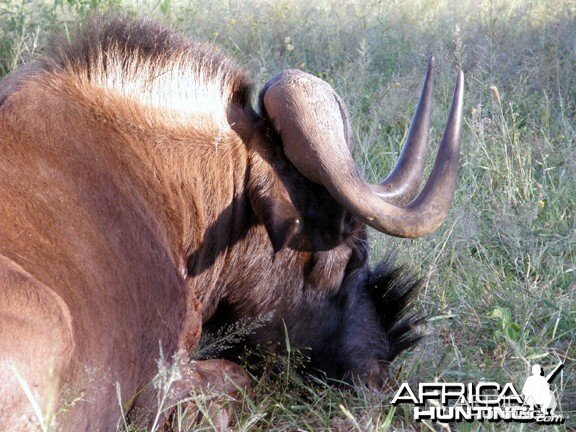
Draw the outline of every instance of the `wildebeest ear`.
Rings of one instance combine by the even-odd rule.
[[[248,185],[250,198],[253,209],[266,228],[275,254],[287,246],[294,237],[301,232],[301,217],[291,200],[288,191],[276,171],[278,167],[274,166],[270,154],[262,149],[253,148],[250,157],[250,169]]]

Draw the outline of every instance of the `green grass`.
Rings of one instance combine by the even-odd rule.
[[[419,306],[430,316],[429,335],[415,351],[405,354],[394,364],[399,381],[476,381],[483,378],[522,386],[532,361],[550,365],[566,358],[567,368],[555,382],[562,412],[572,417],[558,431],[576,425],[576,200],[576,3],[572,0],[492,0],[450,2],[445,0],[385,1],[305,1],[82,0],[5,0],[0,5],[0,74],[5,74],[41,47],[49,31],[70,27],[94,9],[121,8],[158,17],[189,35],[221,45],[250,71],[258,86],[283,68],[300,68],[326,79],[344,98],[353,117],[356,159],[372,182],[384,177],[396,159],[418,95],[428,56],[434,53],[437,65],[432,148],[436,149],[446,117],[457,68],[462,68],[466,76],[465,112],[460,177],[454,205],[447,221],[435,234],[419,240],[399,240],[371,231],[374,262],[392,248],[398,250],[399,258],[425,278]],[[362,389],[351,392],[303,382],[296,374],[284,372],[274,378],[272,372],[255,381],[253,390],[242,400],[238,430],[442,430],[438,424],[416,424],[406,407],[389,408],[391,393],[374,394]],[[450,424],[450,430],[541,430],[528,424]]]

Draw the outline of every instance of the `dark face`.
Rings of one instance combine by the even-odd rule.
[[[382,388],[388,377],[388,363],[403,349],[414,343],[418,338],[413,329],[420,319],[406,311],[418,282],[406,278],[389,260],[372,271],[369,267],[366,227],[340,205],[324,188],[301,174],[283,154],[281,142],[272,128],[256,131],[251,142],[252,148],[249,187],[250,200],[262,235],[246,239],[247,244],[241,250],[250,250],[251,254],[236,264],[244,269],[239,280],[229,280],[227,292],[213,317],[204,325],[204,332],[217,333],[220,328],[241,319],[252,318],[271,312],[275,314],[270,323],[257,329],[223,355],[232,360],[246,348],[252,350],[263,344],[276,351],[284,349],[287,330],[291,347],[301,349],[309,361],[305,366],[311,372],[319,372],[329,378],[351,382],[357,378],[373,388]]]
[[[253,194],[251,201],[275,198],[264,206],[261,200],[258,205],[266,210],[259,213],[263,223],[272,242],[275,235],[287,235],[288,239],[281,242],[272,259],[265,254],[258,259],[266,262],[263,266],[273,268],[271,280],[261,275],[248,286],[236,287],[232,291],[243,293],[222,302],[214,316],[204,326],[205,331],[213,332],[239,319],[274,311],[274,318],[269,324],[256,330],[224,355],[233,360],[246,348],[251,351],[263,344],[274,350],[284,350],[286,329],[292,348],[302,349],[309,361],[305,365],[308,372],[323,374],[329,378],[351,382],[358,379],[372,388],[381,389],[388,379],[388,365],[399,352],[415,343],[419,337],[415,329],[422,319],[407,310],[418,285],[417,281],[409,278],[389,260],[381,264],[373,271],[369,270],[366,228],[332,199],[325,189],[300,175],[280,154],[271,165],[275,168],[266,178],[269,185],[280,185],[280,190],[266,189],[269,195]],[[281,228],[297,219],[296,228],[282,232]],[[255,270],[259,275],[265,272]]]
[[[394,266],[391,260],[383,262],[372,272],[363,264],[355,268],[354,257],[347,266],[353,269],[347,273],[342,284],[337,292],[325,294],[322,287],[316,287],[316,292],[309,295],[300,291],[276,293],[269,291],[270,295],[281,295],[291,307],[274,309],[274,318],[268,325],[261,327],[224,353],[224,357],[235,361],[244,351],[258,351],[258,346],[265,345],[269,349],[282,352],[285,347],[285,331],[287,330],[292,349],[300,349],[309,360],[303,365],[307,372],[324,375],[328,378],[350,382],[359,381],[374,389],[383,389],[388,379],[388,365],[400,352],[416,343],[420,337],[419,327],[424,318],[410,310],[410,304],[419,282],[405,275],[402,269]],[[213,332],[242,318],[237,306],[224,301],[212,319],[205,324],[204,330]]]
[[[459,72],[448,123],[431,175],[419,194],[426,155],[432,93],[433,59],[431,59],[419,102],[399,160],[388,176],[379,184],[370,184],[364,181],[352,157],[353,144],[350,117],[343,101],[327,83],[310,74],[295,70],[287,70],[275,76],[264,86],[259,96],[260,115],[247,142],[250,160],[248,187],[252,209],[259,228],[251,232],[257,239],[243,249],[254,253],[245,261],[242,277],[230,282],[228,310],[217,315],[210,324],[217,327],[220,323],[269,311],[276,314],[273,322],[256,331],[245,340],[248,347],[267,342],[282,347],[287,332],[292,347],[307,349],[310,354],[309,369],[323,371],[328,377],[352,381],[356,376],[372,387],[381,387],[387,379],[387,365],[401,350],[413,344],[418,338],[417,328],[422,319],[409,311],[410,300],[419,282],[405,276],[388,261],[371,271],[368,264],[368,248],[364,223],[384,233],[399,237],[416,238],[432,232],[442,223],[451,205],[457,177],[463,97],[463,74]],[[263,226],[268,237],[263,241]]]
[[[335,339],[338,345],[336,352],[336,377],[349,381],[356,378],[371,388],[382,389],[388,379],[388,364],[403,350],[413,345],[421,337],[418,328],[424,318],[409,310],[411,301],[418,287],[419,282],[403,273],[401,268],[395,267],[392,259],[380,263],[374,271],[354,271],[348,274],[341,290],[345,300],[343,306],[342,320]]]

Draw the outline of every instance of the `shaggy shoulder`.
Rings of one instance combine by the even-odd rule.
[[[87,84],[101,88],[108,94],[125,98],[145,107],[171,112],[182,120],[189,116],[206,116],[226,123],[231,108],[247,109],[250,103],[251,87],[247,73],[215,46],[194,41],[158,23],[148,20],[100,16],[93,18],[78,30],[75,38],[56,38],[34,69],[34,75],[44,72],[51,72],[81,81],[83,90]]]

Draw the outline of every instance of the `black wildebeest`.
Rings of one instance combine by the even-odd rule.
[[[457,176],[463,88],[460,72],[446,130],[431,175],[417,196],[426,151],[432,88],[431,67],[400,160],[385,181],[374,186],[363,181],[351,156],[351,126],[345,104],[327,83],[302,71],[288,70],[274,77],[260,92],[258,113],[250,105],[251,86],[245,73],[213,47],[193,42],[160,25],[125,19],[93,19],[71,42],[62,41],[7,76],[0,84],[0,380],[0,424],[12,430],[26,430],[31,425],[55,417],[59,430],[111,430],[122,413],[113,384],[117,383],[127,410],[148,412],[156,396],[149,383],[156,371],[159,347],[168,361],[195,350],[203,323],[219,324],[237,318],[275,311],[274,319],[250,338],[250,343],[284,339],[284,325],[294,346],[310,348],[311,365],[336,378],[358,377],[375,386],[386,376],[387,363],[416,337],[412,329],[415,317],[406,306],[414,283],[385,266],[369,270],[365,225],[395,236],[418,237],[436,230],[450,209]],[[230,362],[206,361],[184,365],[176,387],[182,396],[192,387],[217,381],[226,372],[245,385],[245,378]],[[31,399],[35,400],[46,418],[39,419]]]

